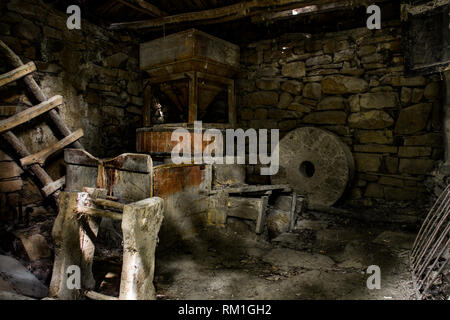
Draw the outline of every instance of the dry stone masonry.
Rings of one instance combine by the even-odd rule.
[[[316,126],[332,131],[350,146],[355,160],[357,173],[350,191],[344,198],[350,203],[371,206],[374,200],[387,201],[417,200],[429,196],[423,183],[437,161],[443,158],[441,127],[441,80],[439,76],[407,76],[405,71],[400,22],[385,23],[380,31],[363,28],[339,32],[313,35],[299,34],[287,34],[280,38],[253,43],[242,49],[242,69],[237,80],[239,120],[241,126],[256,128],[279,128],[283,135],[297,127]]]

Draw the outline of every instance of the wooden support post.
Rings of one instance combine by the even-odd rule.
[[[233,127],[235,127],[237,123],[236,112],[236,102],[235,91],[234,80],[232,83],[228,85],[228,115],[229,119],[228,120],[229,124]]]
[[[163,218],[163,214],[164,202],[162,198],[154,197],[137,202],[125,205],[123,215],[122,226],[124,247],[123,250],[123,264],[122,269],[119,300],[156,300],[155,289],[153,284],[155,257],[155,251],[158,240],[158,235]]]
[[[193,123],[197,120],[198,98],[198,77],[196,72],[193,72],[189,73],[189,97],[188,118],[188,123]]]
[[[80,214],[84,214],[96,217],[107,218],[114,220],[118,220],[118,221],[122,220],[122,214],[116,212],[105,210],[93,208],[80,207],[76,207],[75,211]]]
[[[292,194],[292,199],[290,215],[290,222],[288,232],[289,230],[289,232],[293,230],[295,225],[296,210],[297,202],[297,194],[298,193],[294,192]]]
[[[124,207],[124,204],[118,202],[105,199],[93,199],[93,202],[97,205],[99,206],[113,208],[118,210],[123,211]]]
[[[75,141],[79,139],[83,136],[83,129],[79,129],[61,140],[49,147],[44,149],[37,153],[20,159],[21,165],[24,167],[28,166],[31,164],[38,163],[42,166],[45,162],[48,157],[54,153],[62,149],[71,144]]]
[[[63,100],[61,96],[54,96],[48,100],[37,105],[27,109],[8,118],[0,122],[0,133],[8,131],[17,126],[29,121],[46,112],[62,104]]]
[[[39,102],[43,102],[47,100],[47,98],[39,86],[31,75],[24,76],[24,81],[29,90],[35,97]],[[62,119],[58,113],[54,110],[50,110],[49,115],[53,123],[56,127],[61,135],[65,137],[71,134],[71,130],[69,128]],[[19,67],[23,65],[22,61],[4,42],[0,40],[0,50],[10,63],[14,67]],[[73,147],[75,148],[84,149],[80,142],[76,141],[73,143]]]
[[[35,71],[36,67],[34,63],[30,62],[26,64],[21,66],[11,71],[4,74],[0,75],[0,87],[15,81]]]
[[[95,246],[92,238],[97,236],[99,225],[99,219],[85,216],[83,219],[79,219],[78,214],[75,210],[78,206],[84,205],[88,200],[88,193],[66,192],[62,192],[59,201],[59,212],[53,226],[52,234],[55,250],[55,258],[50,286],[50,296],[63,300],[74,300],[78,298],[83,294],[80,291],[68,288],[67,283],[69,266],[79,266],[81,273],[81,288],[84,290],[89,290],[94,288],[95,284],[92,271],[92,266],[95,250]]]
[[[144,89],[144,99],[143,118],[143,127],[147,127],[151,126],[151,116],[152,108],[151,110],[152,100],[151,85],[147,84]]]
[[[260,234],[263,233],[264,229],[267,211],[268,205],[269,195],[268,195],[261,197],[262,201],[261,209],[259,212],[258,217],[256,223],[256,228],[255,230],[256,234]]]
[[[85,292],[85,296],[90,299],[93,300],[109,300],[116,301],[120,299],[115,297],[105,295],[91,290]]]

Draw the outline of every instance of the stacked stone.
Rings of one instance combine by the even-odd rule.
[[[21,176],[23,172],[19,166],[14,162],[12,158],[7,155],[7,154],[0,150],[0,220],[10,220],[14,218],[13,214],[14,210],[19,206],[20,198],[20,194],[23,187],[23,182]]]
[[[369,30],[365,28],[315,35],[289,34],[277,39],[256,42],[243,49],[241,54],[243,67],[237,82],[239,122],[241,126],[256,128],[279,128],[282,134],[300,126],[313,125],[332,131],[351,147],[356,164],[357,175],[349,196],[351,202],[372,205],[372,199],[393,200],[415,200],[427,195],[423,182],[437,160],[441,159],[443,155],[441,128],[440,78],[436,76],[421,76],[407,77],[405,73],[400,22],[392,22],[384,25],[381,30]]]
[[[69,30],[66,25],[68,15],[30,0],[9,0],[0,2],[0,38],[25,62],[34,61],[38,70],[33,74],[47,96],[62,95],[64,99],[64,105],[59,108],[60,115],[71,129],[83,128],[84,136],[81,141],[88,151],[98,157],[108,157],[135,150],[135,129],[141,126],[143,100],[142,95],[142,84],[138,58],[138,42],[125,33],[113,33],[82,20],[81,30]],[[40,117],[30,125],[23,125],[14,129],[14,133],[23,141],[31,153],[35,153],[51,145],[57,141],[52,132],[45,122],[45,117]],[[31,106],[32,102],[27,98],[25,89],[22,83],[18,81],[0,89],[0,106]],[[24,197],[27,202],[34,203],[42,200],[39,189],[30,179],[24,179]],[[63,164],[62,153],[46,164],[46,170],[55,179],[61,177]],[[0,73],[11,71],[12,67],[3,62],[0,66]],[[4,195],[0,195],[0,207],[4,207]],[[2,108],[9,116],[13,114],[9,109]]]

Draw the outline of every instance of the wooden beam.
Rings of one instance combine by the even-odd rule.
[[[42,192],[44,193],[46,197],[50,196],[50,195],[59,190],[65,185],[65,176],[49,184],[47,184],[43,189],[42,187]]]
[[[271,0],[252,0],[247,2],[243,2],[223,7],[194,12],[180,14],[153,19],[133,22],[119,23],[110,24],[110,29],[131,29],[158,28],[167,25],[188,22],[194,22],[215,23],[234,20],[252,16],[266,12],[269,8],[274,11],[278,11],[290,9],[296,9],[320,3],[336,2],[336,0],[279,0],[275,1]]]
[[[47,100],[46,96],[41,89],[34,79],[32,75],[28,75],[24,77],[24,81],[26,85],[29,90],[35,97],[37,101],[42,102]],[[71,134],[71,131],[64,121],[60,116],[59,113],[52,109],[49,113],[50,118],[57,129],[62,136],[67,136]],[[0,51],[5,57],[8,62],[14,67],[19,67],[23,65],[22,61],[4,42],[0,40]],[[82,144],[77,141],[73,143],[73,148],[83,149]],[[10,134],[10,138],[12,138]]]
[[[0,116],[3,117],[8,117],[13,115],[26,109],[26,107],[20,106],[0,106]]]
[[[78,213],[81,214],[93,215],[92,216],[109,218],[115,220],[122,220],[122,214],[116,212],[105,210],[93,208],[83,207],[78,207],[74,210]]]
[[[113,301],[120,300],[116,297],[109,296],[93,291],[86,291],[85,294],[86,297],[92,300],[115,300]]]
[[[36,70],[36,65],[32,62],[27,63],[27,64],[20,66],[17,68],[11,71],[4,74],[0,75],[0,87],[20,79]]]
[[[46,112],[62,104],[63,101],[61,96],[58,95],[53,97],[46,101],[40,104],[33,107],[27,109],[19,113],[15,114],[15,115],[0,122],[0,133],[8,131],[17,126],[29,121]]]
[[[79,139],[83,136],[83,129],[78,129],[78,130],[49,147],[44,149],[37,153],[20,159],[21,164],[23,167],[28,166],[32,164],[38,163],[42,166],[45,162],[48,157],[54,153],[73,143],[75,141]]]
[[[119,202],[102,199],[97,198],[92,200],[95,204],[99,206],[112,208],[117,209],[121,211],[123,211],[124,208],[124,204]]]
[[[153,17],[160,17],[167,16],[167,13],[161,10],[157,7],[143,0],[117,0],[121,3],[131,8],[149,15]]]

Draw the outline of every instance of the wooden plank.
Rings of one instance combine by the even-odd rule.
[[[40,104],[33,107],[27,109],[11,117],[0,122],[0,133],[8,131],[17,126],[29,121],[46,112],[62,104],[63,101],[61,96],[57,95],[44,102],[40,103]]]
[[[121,3],[140,12],[147,14],[153,17],[158,17],[167,16],[167,13],[161,10],[157,7],[143,0],[117,0]]]
[[[78,130],[49,147],[44,149],[38,153],[25,157],[20,160],[22,167],[25,167],[37,163],[42,166],[45,162],[48,157],[58,151],[71,144],[83,136],[83,129],[78,129]]]
[[[144,99],[143,118],[143,127],[147,127],[151,126],[151,117],[152,107],[151,109],[152,103],[152,98],[151,85],[147,84],[144,89]]]
[[[0,193],[8,193],[17,191],[21,190],[23,186],[23,182],[22,179],[14,179],[16,180],[12,180],[0,181]]]
[[[11,161],[6,161],[4,162],[0,162],[0,179],[8,179],[16,177],[20,177],[20,176],[23,172],[23,171],[15,162]]]
[[[263,200],[260,198],[253,198],[233,197],[229,197],[227,201],[227,214],[228,216],[257,221],[259,215],[263,207]]]
[[[193,123],[197,120],[198,102],[198,81],[197,72],[192,72],[194,73],[190,73],[189,86],[189,94],[188,119],[188,123]]]
[[[94,203],[95,204],[99,206],[112,208],[117,209],[121,211],[123,211],[124,207],[124,204],[119,202],[102,199],[97,198],[92,200]]]
[[[24,82],[29,90],[35,97],[37,101],[42,102],[48,101],[46,96],[41,89],[34,79],[32,75],[28,75],[24,77]],[[71,131],[59,114],[59,113],[54,110],[50,110],[49,115],[54,125],[62,136],[67,136],[71,134]],[[13,67],[19,67],[23,65],[22,61],[4,42],[0,40],[0,51]],[[83,149],[83,145],[77,141],[73,143],[74,148],[78,148]],[[12,135],[8,135],[9,143],[13,143],[13,142],[17,145],[17,140],[14,142]],[[22,157],[25,155],[21,155]]]
[[[27,64],[20,66],[13,70],[4,74],[0,74],[0,87],[15,81],[22,78],[36,70],[36,65],[32,62],[27,63]]]
[[[210,194],[214,194],[219,192],[232,193],[244,193],[261,192],[273,190],[282,190],[286,192],[292,191],[288,184],[281,184],[279,185],[250,185],[239,187],[222,188],[218,189],[211,190]]]
[[[295,217],[297,202],[297,196],[296,192],[293,192],[292,195],[292,201],[290,213],[290,217],[289,232],[293,230],[295,221]]]
[[[99,217],[109,218],[115,220],[122,220],[122,214],[116,212],[100,209],[84,207],[76,207],[75,211],[80,214],[84,214],[92,216]]]
[[[237,123],[236,106],[236,100],[235,91],[234,80],[228,87],[228,121],[231,127],[236,127]]]
[[[110,24],[110,29],[122,29],[126,28],[131,29],[158,28],[172,24],[176,24],[186,22],[195,22],[198,24],[202,23],[206,24],[211,23],[216,23],[235,20],[256,15],[267,12],[269,8],[273,11],[278,11],[302,8],[308,6],[333,2],[337,0],[318,0],[314,1],[308,0],[250,0],[252,1],[242,2],[235,4],[218,8],[180,14],[153,19],[133,22],[117,23]]]
[[[257,218],[256,228],[255,230],[256,234],[260,234],[263,233],[264,229],[267,211],[268,205],[269,196],[268,195],[261,197],[262,201],[261,209],[260,211]]]
[[[46,197],[50,196],[50,195],[59,190],[65,185],[65,180],[66,182],[65,176],[45,186],[42,190]]]

